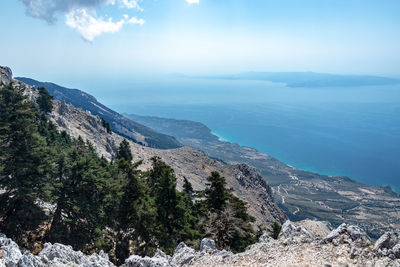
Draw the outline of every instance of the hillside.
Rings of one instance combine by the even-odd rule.
[[[220,159],[230,164],[245,163],[257,168],[268,183],[272,188],[275,200],[291,219],[296,220],[308,218],[314,218],[320,220],[327,220],[338,226],[343,220],[363,226],[373,236],[377,237],[390,228],[400,228],[400,197],[389,188],[365,185],[352,180],[347,177],[333,177],[300,170],[289,166],[268,155],[259,152],[253,148],[240,146],[237,144],[220,141],[217,136],[213,135],[208,127],[200,123],[196,122],[130,114],[125,114],[127,117],[163,133],[174,136],[183,144],[201,150],[210,157]]]
[[[287,220],[274,240],[268,233],[264,233],[257,242],[241,253],[235,254],[229,251],[218,249],[215,241],[209,238],[203,238],[200,244],[192,244],[201,250],[197,251],[181,242],[170,257],[159,249],[152,258],[134,255],[128,251],[122,266],[126,267],[133,266],[165,267],[188,266],[319,266],[398,266],[400,255],[400,233],[393,231],[386,232],[374,244],[364,231],[356,225],[342,224],[334,230],[329,223],[309,220],[293,223]],[[230,165],[221,161],[209,158],[203,152],[187,147],[165,150],[146,147],[130,141],[128,145],[132,153],[133,161],[144,161],[140,168],[145,171],[142,175],[150,175],[154,170],[154,156],[159,157],[174,169],[181,189],[185,177],[193,184],[194,189],[201,190],[207,187],[205,178],[213,171],[217,171],[226,177],[227,186],[232,188],[234,194],[248,203],[245,209],[256,218],[256,223],[265,227],[276,221],[283,223],[286,219],[285,214],[275,205],[270,188],[256,169],[245,164]],[[108,132],[99,117],[65,102],[52,101],[53,107],[48,118],[56,125],[58,130],[63,132],[56,134],[50,123],[45,131],[50,142],[64,142],[65,150],[72,141],[66,134],[76,138],[77,151],[72,153],[73,159],[88,148],[89,158],[79,159],[71,164],[84,164],[82,171],[89,171],[90,175],[80,174],[70,177],[74,183],[71,194],[79,198],[67,199],[73,203],[72,209],[83,204],[75,201],[80,199],[78,190],[87,190],[95,185],[107,186],[101,176],[93,176],[101,167],[114,168],[105,159],[112,159],[124,138],[117,134]],[[101,251],[88,256],[79,251],[74,251],[72,247],[56,243],[44,243],[38,242],[46,231],[48,223],[53,224],[55,220],[47,222],[27,233],[29,238],[17,241],[26,248],[33,250],[34,254],[27,250],[23,253],[15,242],[0,233],[0,266],[40,267],[49,266],[116,266],[110,260],[110,256],[115,260],[116,254],[121,256],[120,245],[109,251],[113,254],[108,255]],[[0,82],[7,85],[12,81],[12,86],[5,87],[6,92],[2,96],[2,106],[8,107],[4,97],[12,90],[17,102],[18,95],[24,94],[30,101],[21,99],[15,107],[25,109],[17,119],[24,119],[29,123],[40,122],[44,117],[34,117],[39,111],[33,102],[42,103],[43,91],[11,78],[11,70],[0,67]],[[53,216],[62,202],[58,200],[56,206],[36,198],[34,209],[46,216]],[[30,153],[44,149],[39,145],[41,141],[46,142],[33,132],[34,149]],[[83,220],[73,220],[71,224],[80,223],[86,226],[86,218],[99,224],[97,217],[87,217]],[[99,165],[93,169],[84,168],[89,163],[94,164],[95,154],[105,158],[98,158]],[[14,193],[9,190],[0,192],[2,198]],[[103,229],[111,236],[117,234],[111,229]],[[98,208],[92,203],[86,213],[91,213],[93,208]],[[30,154],[28,160],[33,156],[35,161],[42,161],[34,154]],[[121,236],[128,236],[133,233],[127,229]],[[27,192],[27,197],[32,198],[35,191]],[[8,109],[5,113],[13,116],[12,109]],[[19,126],[12,121],[7,121],[13,127]],[[68,192],[68,188],[64,187],[61,196]],[[71,214],[61,215],[70,220]],[[49,190],[45,187],[33,190]],[[77,187],[83,177],[84,183]],[[9,132],[7,126],[2,133]],[[28,169],[23,172],[35,173]],[[117,218],[109,218],[113,222]],[[94,251],[86,248],[86,252]],[[44,108],[38,103],[39,109]],[[0,221],[3,225],[4,216]],[[89,195],[83,195],[85,200]],[[26,209],[32,215],[32,210]],[[31,121],[26,120],[30,115]],[[26,108],[31,109],[30,114]],[[17,237],[21,234],[18,230]],[[135,242],[141,240],[129,240]]]
[[[234,194],[249,204],[247,208],[250,214],[256,218],[256,224],[267,226],[272,222],[277,221],[282,223],[286,220],[286,216],[276,205],[271,194],[271,189],[256,169],[245,164],[240,164],[230,165],[208,157],[203,153],[193,148],[187,147],[183,147],[172,149],[157,149],[144,146],[135,142],[129,141],[134,161],[144,160],[139,169],[148,170],[151,166],[151,157],[158,156],[166,163],[173,168],[178,179],[178,187],[182,188],[183,180],[185,177],[192,183],[195,190],[204,190],[206,183],[206,179],[212,171],[219,171],[226,179],[228,187],[234,188]],[[103,156],[110,160],[114,157],[119,145],[125,137],[116,133],[108,134],[102,123],[100,117],[93,114],[89,111],[64,102],[54,101],[54,106],[49,118],[57,127],[60,131],[64,130],[73,137],[78,138],[79,136],[93,144],[94,148],[99,156]],[[24,90],[24,93],[28,95],[34,95],[37,89],[14,79],[14,85]],[[131,120],[123,119],[128,122]],[[118,114],[115,116],[123,116]]]
[[[54,98],[56,101],[64,101],[84,110],[89,111],[94,115],[98,116],[106,120],[110,125],[112,130],[117,133],[137,143],[145,146],[163,149],[177,148],[182,146],[175,138],[164,134],[161,134],[145,126],[124,117],[100,103],[96,99],[96,98],[78,89],[70,89],[48,82],[41,82],[28,78],[18,77],[16,79],[32,86],[41,87],[45,87]]]

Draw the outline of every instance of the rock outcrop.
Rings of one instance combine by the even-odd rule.
[[[12,80],[12,72],[10,68],[8,67],[6,67],[0,66],[0,85],[9,85]]]
[[[379,255],[383,256],[387,256],[391,258],[400,258],[400,230],[394,230],[396,231],[391,231],[386,233],[379,238],[376,242],[373,249]]]
[[[321,230],[308,232],[303,225],[305,225],[304,221],[298,222],[287,221],[282,228],[282,232],[276,240],[265,234],[261,236],[259,242],[247,248],[245,252],[236,254],[223,250],[218,250],[213,240],[206,238],[201,241],[200,250],[196,251],[183,243],[179,244],[175,250],[174,255],[170,256],[159,250],[153,257],[141,257],[134,254],[124,261],[123,267],[169,267],[192,266],[265,266],[359,266],[400,267],[399,240],[399,231],[386,233],[372,245],[371,241],[362,229],[353,225],[343,224],[333,230],[324,238],[320,237]],[[111,267],[115,266],[108,260],[108,255],[102,252],[98,254],[86,255],[78,251],[74,251],[70,246],[46,243],[43,249],[38,255],[34,255],[27,251],[22,254],[17,245],[10,239],[0,233],[0,267],[47,267],[54,266]],[[316,221],[307,221],[308,229],[319,229],[323,223]]]
[[[336,229],[331,232],[323,241],[323,242],[328,243],[330,242],[336,245],[344,243],[350,244],[353,246],[362,247],[366,247],[370,245],[371,245],[371,240],[366,233],[366,232],[359,227],[354,225],[349,225],[345,223],[343,223]]]
[[[15,242],[1,234],[0,235],[0,267],[37,267],[70,266],[95,267],[113,267],[114,265],[109,260],[108,255],[101,251],[99,254],[93,254],[88,256],[78,251],[74,251],[71,246],[67,246],[60,244],[54,244],[46,243],[42,251],[37,256],[27,251],[22,254],[18,246]]]
[[[294,224],[289,220],[287,220],[282,226],[281,232],[279,234],[278,239],[282,240],[285,244],[306,243],[311,242],[312,240],[311,234],[302,226],[298,226]]]

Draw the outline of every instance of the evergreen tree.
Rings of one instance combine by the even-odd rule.
[[[202,214],[200,223],[207,236],[209,236],[215,240],[217,245],[221,249],[227,249],[236,252],[242,251],[249,245],[257,241],[256,235],[251,224],[254,220],[254,218],[248,215],[245,203],[232,194],[232,189],[227,189],[225,178],[221,176],[218,172],[212,172],[210,177],[208,179],[207,187],[204,191],[206,197],[206,201],[201,201],[196,204],[196,209]]]
[[[199,237],[199,232],[195,224],[196,219],[192,214],[190,209],[187,205],[183,193],[178,192],[176,189],[176,178],[173,169],[169,166],[162,162],[160,158],[154,157],[156,158],[152,158],[153,164],[153,168],[150,172],[149,179],[151,186],[155,187],[154,196],[157,209],[157,221],[159,225],[158,230],[158,240],[161,247],[168,253],[172,253],[178,242],[188,240],[192,240]]]
[[[129,143],[125,138],[121,143],[118,149],[117,155],[117,159],[124,159],[129,162],[131,162],[133,158],[132,155]]]
[[[212,175],[207,178],[208,183],[205,185],[209,186],[205,191],[207,199],[208,205],[211,208],[218,209],[216,210],[221,210],[225,205],[229,195],[229,190],[225,188],[226,184],[226,182],[225,178],[221,176],[218,172],[213,172],[210,174]]]
[[[108,122],[103,118],[101,118],[102,125],[106,130],[108,134],[112,134],[112,133],[109,122]]]
[[[277,239],[278,239],[279,233],[281,232],[282,226],[277,222],[275,222],[271,224],[271,229],[269,231],[271,235],[272,238]]]
[[[113,179],[110,174],[102,165],[102,160],[85,144],[78,140],[75,147],[69,152],[67,160],[63,159],[59,162],[59,179],[61,179],[57,204],[57,208],[54,215],[49,235],[50,241],[59,242],[62,240],[66,243],[71,245],[76,249],[84,249],[85,245],[94,243],[101,239],[102,231],[106,224],[106,215],[104,211],[105,200],[109,191],[107,180]]]
[[[38,88],[39,96],[37,102],[39,106],[41,112],[45,114],[51,113],[51,112],[53,108],[53,104],[52,102],[53,98],[49,93],[44,87],[40,87]]]
[[[128,233],[131,229],[135,229],[134,234],[130,236],[125,234],[126,238],[136,242],[136,248],[135,253],[142,255],[149,255],[153,248],[156,246],[154,242],[156,219],[156,211],[154,199],[150,196],[149,191],[142,179],[142,172],[138,171],[137,168],[141,162],[133,164],[125,160],[119,160],[118,163],[119,167],[126,176],[126,184],[122,189],[122,196],[119,207],[120,207],[119,216],[120,227],[123,233]],[[129,242],[122,242],[125,240],[120,240],[120,244],[117,249],[117,258],[124,259],[129,256]],[[122,236],[120,239],[124,239]]]
[[[34,203],[37,198],[43,198],[45,193],[42,189],[47,180],[49,168],[51,166],[46,147],[46,140],[39,135],[37,127],[37,110],[34,104],[25,97],[10,85],[0,89],[0,188],[4,189],[5,193],[0,195],[0,203],[1,231],[19,240],[24,231],[31,229],[35,229],[37,225],[43,218],[43,213]]]
[[[183,192],[188,196],[189,196],[191,199],[194,192],[192,184],[190,183],[186,177],[184,177]]]

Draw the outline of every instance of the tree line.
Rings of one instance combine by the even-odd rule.
[[[204,237],[210,237],[215,240],[218,248],[240,252],[257,240],[258,233],[254,231],[252,225],[255,219],[247,214],[245,203],[232,194],[232,190],[227,188],[225,179],[217,172],[213,172],[207,179],[207,189],[196,192],[188,180],[184,179],[183,191],[177,191],[177,179],[172,168],[157,157],[152,158],[152,168],[146,172],[138,170],[141,162],[133,163],[129,142],[124,140],[115,153],[117,158],[111,162],[97,155],[92,144],[81,137],[74,139],[64,131],[58,131],[55,125],[48,120],[48,115],[52,109],[52,98],[45,88],[39,88],[36,102],[30,101],[11,85],[0,88],[0,230],[21,245],[29,249],[46,242],[56,242],[71,245],[74,249],[89,252],[103,250],[109,253],[114,262],[119,263],[133,253],[140,255],[152,255],[158,248],[171,255],[178,243],[182,241],[194,247],[198,246],[200,240]],[[47,209],[39,204],[47,203]]]

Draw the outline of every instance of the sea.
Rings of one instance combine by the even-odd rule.
[[[197,121],[205,124],[222,140],[252,147],[261,152],[268,154],[293,167],[322,174],[346,176],[363,183],[374,185],[390,186],[400,194],[400,85],[352,87],[290,88],[285,85],[263,81],[233,80],[216,80],[198,79],[170,76],[122,78],[111,81],[99,81],[97,85],[86,85],[94,91],[86,90],[96,96],[98,100],[117,111],[136,114]]]

